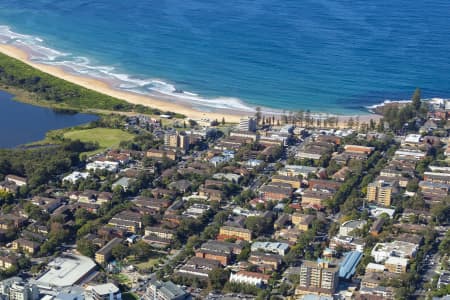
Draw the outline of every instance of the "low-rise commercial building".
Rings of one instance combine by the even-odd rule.
[[[388,243],[377,243],[374,247],[371,252],[371,256],[374,257],[376,263],[382,262],[386,260],[390,257],[409,258],[413,258],[418,250],[418,244],[410,243],[411,242],[399,241],[398,240]]]
[[[63,254],[47,264],[47,271],[43,273],[43,275],[37,279],[36,283],[40,289],[49,290],[55,287],[59,288],[70,287],[76,285],[80,285],[95,271],[97,267],[93,260],[85,256],[69,254]]]
[[[122,299],[122,295],[120,289],[115,285],[111,283],[104,283],[106,284],[102,284],[93,286],[89,286],[85,289],[88,295],[90,295],[93,299],[94,300],[120,300]]]
[[[192,296],[179,286],[170,281],[162,282],[164,281],[151,281],[148,286],[147,292],[143,297],[144,300],[191,300]]]

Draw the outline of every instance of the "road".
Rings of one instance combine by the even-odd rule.
[[[434,276],[439,273],[441,256],[439,254],[435,246],[424,258],[419,267],[421,278],[421,282],[420,280],[419,285],[414,295],[419,299],[425,299],[427,292],[426,284],[432,282]],[[437,239],[435,244],[439,244],[439,239]]]

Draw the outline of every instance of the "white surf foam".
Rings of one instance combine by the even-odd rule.
[[[411,100],[393,100],[387,99],[382,102],[377,104],[371,105],[365,107],[370,111],[372,111],[380,107],[382,107],[386,105],[394,103],[403,104],[411,103],[413,101]],[[420,100],[424,102],[428,102],[431,104],[437,104],[444,105],[445,102],[450,100],[450,99],[434,97],[435,98],[425,98]]]
[[[67,53],[48,47],[43,39],[39,37],[14,32],[9,26],[0,25],[0,44],[6,44],[18,47],[28,53],[31,60],[35,62],[62,67],[67,70],[75,74],[79,74],[106,81],[115,88],[144,95],[156,96],[160,95],[171,100],[177,100],[202,110],[209,111],[217,109],[225,109],[244,112],[254,112],[254,108],[247,105],[237,98],[227,97],[205,98],[196,93],[177,89],[175,85],[164,80],[152,78],[140,78],[119,72],[114,67],[93,64],[91,60],[86,57],[73,55],[72,53]]]

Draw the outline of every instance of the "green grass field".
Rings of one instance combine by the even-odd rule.
[[[136,263],[136,267],[140,270],[145,270],[149,269],[154,266],[158,264],[159,260],[160,259],[154,258],[152,259],[150,259],[146,262],[141,263],[137,264]]]
[[[134,135],[119,129],[101,128],[95,128],[91,129],[69,130],[63,134],[64,138],[75,140],[79,139],[83,142],[96,142],[99,144],[99,148],[96,152],[102,151],[108,148],[114,148],[119,146],[120,142],[124,141],[128,141],[133,139]]]
[[[122,295],[122,299],[125,300],[136,300],[140,299],[139,296],[133,293],[127,292],[128,293],[123,293]]]
[[[114,274],[112,277],[120,284],[125,285],[131,287],[132,283],[129,277],[123,274],[119,273],[120,274]]]

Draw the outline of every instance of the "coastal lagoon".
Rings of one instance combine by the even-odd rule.
[[[15,96],[0,90],[0,148],[11,148],[28,143],[40,140],[44,138],[47,131],[57,129],[74,126],[93,121],[97,119],[98,116],[86,114],[70,114],[55,111],[51,109],[18,102],[13,100]]]
[[[366,107],[387,100],[410,99],[415,88],[420,87],[425,98],[450,97],[450,37],[449,21],[450,0],[421,1],[395,0],[364,1],[360,0],[263,0],[247,1],[193,0],[135,1],[83,0],[61,1],[36,0],[32,1],[2,0],[0,4],[0,43],[19,47],[27,52],[33,61],[61,67],[74,73],[104,79],[118,89],[146,95],[159,95],[170,101],[180,100],[204,111],[222,110],[224,106],[245,112],[245,106],[259,106],[289,110],[308,109],[342,114],[361,113]]]

